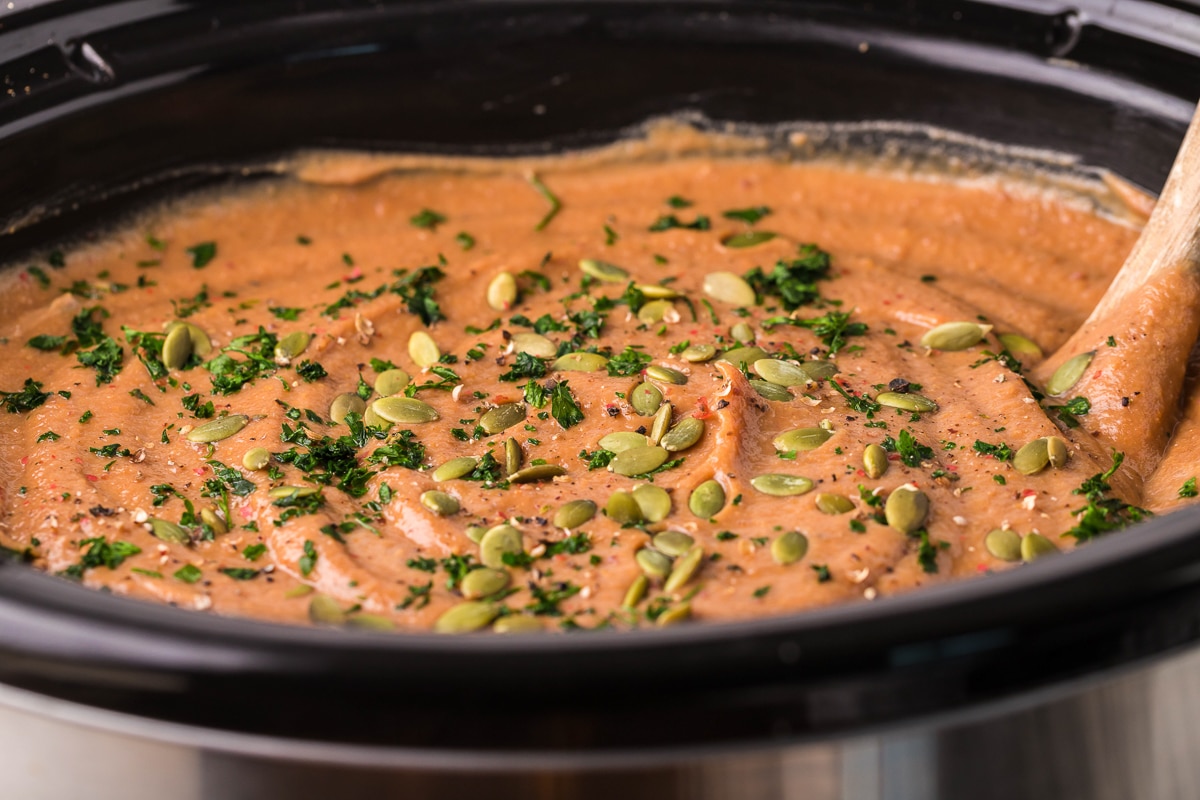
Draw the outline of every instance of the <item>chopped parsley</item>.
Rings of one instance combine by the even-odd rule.
[[[197,269],[201,269],[207,266],[217,256],[217,244],[213,241],[206,241],[194,245],[185,249],[185,253],[191,258],[193,268]]]
[[[563,429],[567,429],[584,421],[584,414],[570,391],[567,381],[560,381],[554,388],[551,394],[551,414]]]
[[[622,377],[635,375],[641,372],[652,360],[651,355],[640,351],[631,346],[626,346],[624,350],[610,359],[607,365],[608,375],[614,377]]]
[[[82,554],[79,562],[62,570],[57,574],[76,580],[80,580],[88,569],[104,566],[110,569],[117,569],[128,557],[141,553],[141,548],[134,544],[117,540],[110,543],[102,536],[81,540],[78,544],[79,548],[88,547],[87,551]]]
[[[0,403],[10,413],[24,413],[39,407],[50,397],[51,393],[41,391],[42,384],[30,378],[26,378],[22,388],[14,392],[0,391]]]
[[[722,213],[722,216],[727,219],[741,221],[751,225],[756,223],[766,216],[773,212],[768,206],[755,206],[750,208],[728,210]]]
[[[1196,477],[1192,477],[1185,482],[1178,491],[1177,495],[1181,498],[1192,498],[1197,496],[1200,492],[1197,488],[1197,481]]]
[[[502,381],[513,381],[540,378],[546,375],[546,365],[542,360],[524,352],[517,352],[515,361],[509,370],[498,377]]]
[[[1080,542],[1089,540],[1105,533],[1117,530],[1152,516],[1151,512],[1110,496],[1111,487],[1108,481],[1123,464],[1124,453],[1113,451],[1111,467],[1104,472],[1092,476],[1083,482],[1072,494],[1084,496],[1088,501],[1085,506],[1072,512],[1077,519],[1077,524],[1062,535],[1074,538]]]
[[[447,221],[447,217],[440,213],[426,208],[410,217],[410,222],[413,226],[421,229],[436,230],[437,226]]]
[[[885,438],[881,445],[887,452],[895,452],[899,454],[904,464],[911,467],[919,467],[922,461],[928,461],[934,459],[934,452],[930,447],[920,444],[907,429],[902,429],[896,438],[889,436]]]
[[[1014,454],[1010,447],[1006,443],[994,444],[990,444],[977,439],[972,448],[977,452],[986,456],[990,456],[1001,462],[1006,462],[1011,460]]]
[[[675,214],[659,216],[647,229],[651,232],[660,232],[675,229],[702,231],[710,231],[711,223],[709,217],[702,215],[697,216],[692,222],[683,222]]]
[[[799,247],[799,258],[778,261],[770,273],[765,273],[761,267],[756,267],[744,276],[760,297],[779,297],[785,310],[791,311],[814,302],[820,297],[816,281],[828,278],[830,267],[829,254],[810,243]]]

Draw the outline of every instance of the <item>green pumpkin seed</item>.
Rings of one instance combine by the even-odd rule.
[[[1031,562],[1039,558],[1059,552],[1057,547],[1049,538],[1037,533],[1030,533],[1021,540],[1020,552],[1022,560]]]
[[[767,381],[780,387],[804,386],[813,381],[803,367],[781,360],[769,358],[757,360],[752,366],[753,371]]]
[[[635,287],[648,299],[669,299],[679,297],[679,292],[667,286],[656,284],[639,284]]]
[[[726,271],[717,271],[704,276],[703,291],[711,298],[730,305],[742,307],[755,305],[756,297],[754,290],[747,281],[737,274]]]
[[[453,496],[441,491],[431,490],[422,493],[419,498],[422,505],[437,516],[450,516],[457,513],[460,509],[460,502]]]
[[[181,544],[189,544],[191,540],[189,534],[180,526],[170,521],[156,518],[151,518],[149,522],[152,534],[157,538],[166,542]]]
[[[929,499],[922,491],[906,486],[901,486],[892,492],[885,504],[885,517],[888,524],[900,532],[907,534],[915,532],[922,527],[928,514],[929,506]]]
[[[663,394],[656,386],[650,383],[640,383],[629,393],[631,407],[641,416],[653,416],[661,407],[663,400]]]
[[[613,283],[626,282],[630,276],[626,270],[616,265],[603,261],[592,259],[581,259],[578,267],[587,275],[600,281]]]
[[[618,490],[609,497],[604,513],[611,519],[621,525],[643,522],[641,508],[630,492]]]
[[[788,402],[794,399],[792,394],[783,387],[767,381],[754,379],[750,379],[749,382],[751,386],[759,395],[765,399],[776,402]]]
[[[551,480],[554,478],[566,475],[568,471],[562,466],[550,464],[543,464],[529,466],[509,474],[508,479],[510,483],[519,484],[532,483]]]
[[[603,449],[615,453],[620,453],[631,448],[651,446],[647,436],[636,432],[619,431],[605,435],[599,440],[598,445]]]
[[[1053,396],[1059,396],[1067,392],[1077,384],[1096,354],[1092,351],[1079,354],[1064,362],[1052,375],[1045,388],[1048,395]]]
[[[554,517],[553,522],[556,527],[571,530],[577,529],[594,518],[597,508],[595,501],[585,499],[577,499],[563,504],[557,511]]]
[[[163,343],[162,354],[163,365],[169,370],[173,371],[182,369],[188,362],[193,352],[193,346],[190,332],[185,325],[175,326],[167,335]]]
[[[451,459],[445,462],[434,470],[430,475],[435,482],[444,482],[461,478],[472,472],[478,464],[478,460],[473,457],[465,456]]]
[[[499,615],[499,608],[491,603],[479,601],[467,601],[453,606],[441,615],[434,624],[434,631],[440,634],[460,634],[473,632],[482,629],[491,623]]]
[[[683,385],[688,382],[688,378],[686,374],[675,369],[659,365],[650,365],[645,370],[645,374],[648,378],[675,385]]]
[[[649,584],[646,574],[641,574],[636,577],[625,593],[622,603],[622,607],[628,609],[632,609],[636,607],[646,595]]]
[[[813,381],[818,381],[827,380],[838,374],[839,370],[836,364],[832,362],[820,360],[805,361],[801,366]]]
[[[808,478],[796,475],[780,474],[763,474],[751,479],[751,486],[758,491],[771,496],[781,497],[801,495],[813,490],[814,483]]]
[[[937,403],[919,394],[910,393],[882,392],[875,397],[876,402],[884,406],[917,413],[925,413],[937,411],[938,407]]]
[[[465,532],[468,539],[477,545],[480,543],[483,537],[487,533],[488,528],[476,525],[472,525],[467,527]]]
[[[664,591],[668,593],[674,593],[691,581],[701,568],[704,560],[704,549],[698,546],[693,548],[677,560],[664,584]]]
[[[517,555],[523,552],[523,544],[520,532],[508,524],[501,524],[490,529],[484,534],[479,543],[480,549],[480,559],[484,566],[496,569],[501,569],[505,567],[504,558],[505,554]]]
[[[395,630],[395,623],[390,619],[384,616],[359,612],[347,617],[346,620],[346,625],[356,628],[377,631],[391,631]]]
[[[789,531],[776,538],[771,545],[771,554],[774,561],[781,565],[787,566],[800,560],[806,555],[808,547],[807,537],[799,531]]]
[[[1018,334],[1012,333],[1004,333],[997,336],[1002,345],[1012,354],[1020,356],[1032,356],[1038,358],[1043,358],[1043,352],[1039,346],[1031,340]]]
[[[299,584],[285,591],[283,596],[287,599],[292,599],[302,597],[311,594],[315,591],[312,586],[304,584]]]
[[[693,537],[681,531],[667,530],[654,535],[652,542],[654,549],[672,558],[677,558],[691,551],[695,543]]]
[[[427,332],[417,330],[411,334],[408,343],[408,353],[413,362],[423,369],[436,365],[439,361],[442,354],[437,344]]]
[[[310,344],[312,337],[308,332],[296,331],[285,336],[277,342],[274,353],[277,363],[286,364],[301,355]]]
[[[677,452],[685,450],[697,444],[703,436],[705,429],[705,423],[700,419],[693,417],[684,417],[661,438],[660,445],[669,452]]]
[[[505,471],[506,475],[511,475],[516,473],[520,470],[523,459],[523,452],[518,442],[515,438],[511,437],[505,441],[504,450],[504,457]]]
[[[487,304],[493,309],[499,311],[507,311],[515,304],[517,297],[517,284],[515,278],[509,272],[499,272],[490,282],[486,291]]]
[[[505,589],[508,585],[510,578],[508,571],[498,569],[482,568],[469,571],[461,580],[460,589],[463,596],[469,600],[480,600],[491,596]]]
[[[494,407],[483,414],[479,419],[479,425],[489,436],[503,431],[524,421],[526,417],[526,405],[522,402],[513,402]]]
[[[542,359],[554,358],[558,350],[554,343],[548,338],[540,334],[528,332],[523,332],[512,335],[513,352],[523,352],[531,356]]]
[[[734,340],[745,345],[753,343],[756,337],[754,330],[748,323],[742,322],[738,322],[731,327],[730,334]]]
[[[610,472],[629,477],[649,473],[661,466],[668,460],[669,454],[664,448],[652,446],[648,447],[627,449],[616,455],[611,461],[608,468]]]
[[[660,487],[649,485],[643,485],[635,488],[631,494],[638,505],[644,520],[651,523],[661,522],[671,513],[672,505],[669,493]]]
[[[669,627],[687,621],[691,615],[691,606],[690,602],[683,602],[669,607],[659,615],[655,621],[656,627]]]
[[[385,429],[390,427],[391,423],[379,416],[371,406],[367,406],[366,410],[363,415],[363,422],[364,426],[377,429]]]
[[[249,420],[249,416],[238,414],[233,414],[203,423],[189,431],[185,437],[190,441],[196,443],[211,443],[221,441],[235,435],[247,426]]]
[[[441,417],[432,406],[418,399],[400,396],[390,396],[377,399],[372,403],[370,408],[381,418],[389,422],[400,424],[420,424],[432,422],[437,420]]]
[[[1050,465],[1057,469],[1065,466],[1069,458],[1069,452],[1066,443],[1060,438],[1056,436],[1046,437],[1047,447],[1047,452]]]
[[[268,491],[268,497],[273,500],[290,499],[313,496],[321,491],[318,487],[306,486],[285,486],[274,487]]]
[[[224,520],[220,517],[214,509],[208,508],[203,508],[200,512],[201,522],[217,535],[223,535],[228,531],[228,527]]]
[[[1021,560],[1021,538],[1014,530],[995,529],[988,533],[984,540],[985,547],[992,556],[1004,561],[1014,562]]]
[[[177,328],[181,327],[187,330],[191,343],[191,353],[202,359],[211,353],[212,349],[211,340],[205,331],[197,325],[179,320],[173,320],[164,325],[164,331],[168,336]]]
[[[1013,457],[1013,467],[1023,475],[1034,475],[1045,469],[1050,463],[1047,439],[1040,438],[1032,441],[1020,448]]]
[[[410,375],[405,371],[399,368],[386,370],[377,376],[374,385],[374,391],[382,397],[390,397],[401,393],[411,381]]]
[[[673,414],[673,407],[671,403],[665,402],[657,411],[652,422],[649,436],[649,440],[652,446],[660,444],[662,439],[668,431]]]
[[[855,505],[850,499],[843,495],[832,493],[818,493],[815,497],[815,504],[818,510],[829,515],[838,515],[850,512],[855,510]]]
[[[644,304],[637,313],[637,317],[640,322],[649,325],[657,323],[666,319],[670,321],[678,321],[678,315],[674,313],[674,304],[669,300],[653,300]]]
[[[775,437],[773,443],[776,450],[784,452],[795,451],[808,451],[818,448],[833,436],[831,432],[819,427],[811,427],[809,428],[800,428],[787,431]]]
[[[347,414],[354,413],[360,417],[366,411],[366,402],[356,394],[346,393],[336,396],[330,406],[329,416],[331,421],[340,424],[344,423]]]
[[[496,619],[492,627],[493,632],[499,634],[516,634],[538,632],[545,631],[545,625],[539,618],[526,614],[512,614]]]
[[[864,470],[869,477],[874,479],[882,477],[887,471],[890,465],[887,453],[882,446],[875,444],[868,444],[864,450],[863,457]]]
[[[726,500],[725,491],[721,484],[715,480],[711,479],[702,483],[694,489],[689,498],[689,508],[694,515],[703,519],[711,519],[724,508]]]
[[[580,352],[564,354],[553,362],[552,368],[557,371],[580,372],[593,372],[607,369],[608,359],[596,353]]]
[[[672,563],[670,558],[664,554],[650,548],[643,548],[636,553],[635,560],[639,567],[647,577],[657,580],[663,580],[671,573]]]
[[[691,345],[684,349],[680,355],[682,359],[691,363],[701,363],[706,362],[715,357],[717,351],[715,347],[711,345],[704,344],[700,345]]]
[[[756,246],[772,240],[778,235],[768,231],[761,231],[751,230],[728,235],[722,238],[721,243],[727,248],[746,248]]]
[[[317,594],[310,599],[308,611],[309,620],[316,624],[333,625],[343,625],[346,620],[346,614],[337,600],[329,595]]]
[[[946,351],[959,351],[967,349],[978,344],[987,334],[993,326],[966,321],[943,323],[926,332],[920,340],[921,345],[928,348]]]
[[[734,348],[723,353],[718,360],[730,363],[740,368],[743,365],[749,366],[760,360],[768,357],[766,351],[759,347],[755,346]]]
[[[255,447],[247,451],[243,457],[242,461],[244,468],[253,471],[258,471],[264,469],[270,463],[271,455],[270,451],[262,447]]]

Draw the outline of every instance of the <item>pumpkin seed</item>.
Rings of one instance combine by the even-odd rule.
[[[435,469],[430,475],[435,482],[443,482],[461,478],[473,471],[479,463],[475,457],[463,456],[450,459]]]
[[[817,427],[791,429],[775,437],[773,443],[776,450],[785,452],[792,451],[807,451],[815,449],[825,443],[833,434],[823,428]]]
[[[719,271],[707,274],[703,282],[703,291],[709,296],[718,301],[739,307],[752,306],[756,300],[756,295],[753,289],[747,281],[737,274],[726,271]]]
[[[691,615],[691,607],[690,602],[683,602],[669,607],[656,618],[655,623],[657,627],[667,627],[681,623],[689,619]]]
[[[512,475],[520,470],[523,459],[523,452],[518,442],[515,438],[510,437],[504,444],[505,474]]]
[[[919,394],[910,393],[882,392],[875,397],[876,402],[884,406],[917,413],[925,413],[937,411],[938,407],[937,403]]]
[[[523,352],[533,357],[545,359],[556,357],[557,349],[553,342],[548,338],[540,334],[529,332],[515,333],[511,339],[514,352]]]
[[[492,627],[493,632],[500,634],[518,634],[544,631],[545,627],[543,622],[536,617],[528,614],[510,614],[496,620]]]
[[[663,394],[655,385],[645,382],[637,385],[630,393],[630,404],[637,413],[642,416],[653,416],[661,407],[663,400]]]
[[[169,370],[180,370],[187,364],[193,352],[193,345],[189,329],[183,324],[172,329],[165,337],[162,349],[162,363]]]
[[[704,556],[704,549],[698,546],[693,548],[677,560],[665,582],[663,588],[665,592],[670,593],[676,592],[688,583],[702,567]]]
[[[1030,562],[1045,556],[1057,553],[1059,549],[1049,538],[1037,533],[1029,533],[1021,541],[1020,551],[1022,560]]]
[[[458,634],[474,632],[490,624],[499,613],[499,608],[493,604],[481,601],[467,601],[453,606],[441,615],[434,624],[434,631],[440,634]]]
[[[670,574],[672,566],[672,560],[664,554],[650,548],[643,548],[636,553],[635,560],[646,576],[658,580],[663,580]]]
[[[507,571],[499,569],[482,568],[469,571],[461,580],[460,587],[462,595],[469,600],[480,600],[491,596],[501,591],[507,587],[510,577]]]
[[[681,531],[667,530],[654,535],[652,542],[654,549],[672,558],[683,556],[693,548],[695,542],[693,537]]]
[[[740,368],[743,364],[748,366],[760,360],[768,357],[766,351],[759,347],[755,346],[734,348],[723,353],[718,360],[730,363]]]
[[[157,538],[166,542],[181,544],[190,544],[190,536],[182,527],[170,521],[156,518],[151,518],[149,522],[152,534]]]
[[[837,365],[832,362],[821,360],[812,360],[804,362],[801,366],[813,381],[827,380],[831,378],[839,372]]]
[[[640,574],[634,580],[625,593],[622,603],[622,607],[628,609],[635,608],[645,596],[648,588],[649,582],[645,574]]]
[[[285,485],[270,489],[267,494],[269,498],[273,500],[290,499],[312,496],[318,494],[320,490],[318,487],[306,486],[291,486]]]
[[[579,263],[580,269],[587,275],[600,281],[615,283],[627,281],[630,276],[626,270],[616,265],[603,261],[592,259],[582,259]]]
[[[503,431],[524,421],[526,417],[526,405],[522,402],[513,402],[494,407],[483,414],[479,419],[478,423],[485,433],[492,435]]]
[[[793,396],[788,390],[783,387],[767,381],[754,379],[750,379],[749,382],[752,388],[762,397],[771,401],[780,402],[788,402],[792,400]]]
[[[703,344],[701,345],[691,345],[684,349],[680,355],[683,360],[693,363],[700,363],[707,362],[716,356],[716,348],[711,345]]]
[[[751,479],[751,486],[758,491],[768,495],[780,497],[801,495],[813,490],[814,482],[803,476],[783,474],[763,474]]]
[[[465,532],[468,539],[477,545],[478,545],[489,528],[482,526],[472,525],[467,527]]]
[[[660,445],[669,452],[677,452],[688,449],[699,442],[705,432],[705,423],[700,419],[693,417],[684,417],[661,438]]]
[[[379,631],[391,631],[395,630],[395,623],[390,619],[384,616],[359,612],[347,617],[345,622],[348,626],[361,629]]]
[[[751,367],[753,371],[770,383],[783,387],[802,386],[812,382],[811,376],[802,367],[789,362],[770,358],[764,358],[754,362]]]
[[[588,499],[579,499],[565,503],[559,508],[554,517],[553,522],[556,527],[571,530],[576,529],[593,519],[597,509],[596,503]]]
[[[928,514],[929,506],[929,499],[922,491],[908,486],[901,486],[892,492],[885,504],[885,517],[888,524],[897,530],[906,534],[915,532],[922,527]]]
[[[617,431],[606,435],[599,440],[598,445],[603,449],[615,453],[619,453],[635,447],[646,447],[650,445],[648,438],[643,434],[635,432]]]
[[[164,333],[170,335],[175,328],[183,327],[188,331],[191,342],[191,353],[202,359],[208,355],[212,349],[211,340],[205,331],[197,325],[179,320],[173,320],[164,325]]]
[[[628,477],[645,474],[651,472],[664,464],[669,458],[668,452],[662,447],[651,446],[647,447],[628,449],[614,456],[608,467],[609,471]]]
[[[961,351],[978,344],[987,334],[993,326],[966,321],[958,321],[941,324],[926,332],[920,340],[921,345],[928,348],[949,351]]]
[[[721,239],[721,244],[727,248],[743,248],[752,247],[773,240],[777,234],[767,231],[758,231],[752,230],[735,233],[726,236]]]
[[[855,507],[854,503],[846,496],[834,493],[818,493],[815,497],[815,504],[818,510],[829,515],[837,515],[847,513],[853,511]]]
[[[753,343],[756,337],[754,330],[750,325],[744,322],[740,322],[733,325],[730,332],[732,338],[743,345]]]
[[[484,566],[496,569],[503,569],[505,565],[504,560],[504,554],[516,555],[523,552],[523,544],[520,532],[508,524],[501,524],[490,529],[484,534],[479,543],[480,549],[480,559]]]
[[[444,492],[433,490],[429,490],[422,493],[419,498],[422,505],[437,516],[450,516],[460,511],[460,502],[454,497]]]
[[[331,421],[340,424],[344,423],[347,414],[353,413],[361,417],[367,408],[364,400],[356,394],[346,393],[336,396],[330,406],[329,416]]]
[[[187,433],[186,438],[190,441],[196,443],[211,443],[224,440],[240,432],[249,423],[249,417],[241,414],[232,414],[199,425]]]
[[[641,509],[631,493],[618,490],[609,497],[604,513],[611,519],[621,525],[636,523],[643,521]]]
[[[673,414],[673,407],[669,402],[665,402],[656,413],[652,422],[650,432],[648,437],[651,445],[659,445],[663,437],[668,432]]]
[[[1079,381],[1096,354],[1092,351],[1079,354],[1067,360],[1055,371],[1046,385],[1046,393],[1052,396],[1060,396],[1075,386]]]
[[[771,554],[774,561],[781,565],[787,566],[800,560],[806,555],[808,547],[807,537],[799,531],[789,531],[776,538],[771,545]]]
[[[1056,436],[1046,437],[1047,447],[1047,451],[1050,465],[1057,469],[1065,466],[1069,458],[1069,452],[1065,442],[1060,438]]]
[[[679,297],[679,292],[667,286],[656,284],[639,284],[635,287],[647,298],[652,299],[669,299]]]
[[[270,451],[262,447],[255,447],[247,451],[243,457],[242,461],[244,468],[253,471],[258,471],[264,469],[269,464],[271,456]]]
[[[653,300],[646,303],[638,310],[637,317],[639,321],[648,325],[660,322],[664,320],[671,321],[678,321],[678,316],[671,313],[674,309],[674,304],[669,300]]]
[[[1014,355],[1019,355],[1032,356],[1038,358],[1043,357],[1043,352],[1039,346],[1031,340],[1018,334],[1012,333],[997,334],[998,339],[1004,347]]]
[[[515,304],[517,296],[517,284],[515,278],[508,272],[499,272],[490,282],[487,288],[486,297],[488,305],[493,309],[499,311],[507,311]]]
[[[379,416],[371,406],[368,406],[363,415],[363,424],[367,427],[379,429],[384,429],[390,427],[391,423]]]
[[[215,510],[210,508],[202,508],[200,511],[201,522],[217,535],[225,534],[228,530],[228,526]]]
[[[1045,469],[1050,463],[1047,439],[1040,438],[1032,441],[1020,448],[1013,457],[1013,467],[1023,475],[1034,475]]]
[[[608,359],[596,353],[580,352],[564,354],[553,362],[552,368],[557,371],[592,372],[607,369]]]
[[[869,477],[875,479],[882,477],[887,471],[890,465],[887,453],[882,446],[875,444],[868,444],[864,450],[863,457],[864,470]]]
[[[312,337],[308,332],[296,331],[285,336],[278,341],[274,352],[276,363],[286,364],[303,353],[310,344]]]
[[[659,487],[651,485],[643,485],[635,488],[631,494],[638,505],[644,520],[651,523],[659,522],[665,519],[670,513],[672,506],[671,498],[668,492]]]
[[[550,464],[542,464],[526,467],[508,475],[509,482],[515,484],[521,484],[552,480],[554,478],[566,475],[568,471],[562,466]]]
[[[387,397],[400,394],[410,382],[411,378],[407,372],[399,368],[386,370],[377,376],[374,385],[375,392],[382,397]]]
[[[377,399],[369,406],[378,416],[387,421],[398,424],[419,424],[437,421],[441,417],[432,406],[418,399],[399,396],[390,396]]]
[[[329,625],[342,625],[346,620],[346,614],[336,599],[330,596],[322,594],[317,594],[310,599],[308,614],[309,618],[313,623]]]
[[[648,378],[675,385],[683,385],[688,382],[688,378],[686,374],[675,369],[659,365],[650,365],[645,370],[645,374]]]
[[[689,508],[695,516],[705,519],[711,519],[724,508],[726,500],[725,491],[721,484],[715,480],[711,479],[700,484],[694,489],[689,498]]]
[[[437,344],[428,333],[418,330],[410,335],[408,343],[408,353],[413,362],[423,369],[438,364],[442,354]]]
[[[986,548],[991,555],[1001,560],[1012,562],[1021,560],[1021,538],[1014,530],[994,529],[985,536],[984,543]]]

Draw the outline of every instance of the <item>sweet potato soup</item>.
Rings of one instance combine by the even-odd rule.
[[[4,436],[0,440],[1,544],[40,568],[106,591],[227,615],[420,631],[624,628],[752,617],[875,598],[1015,567],[1175,506],[1196,495],[1193,466],[1200,416],[1193,408],[1154,473],[1141,474],[1088,430],[1089,397],[1072,390],[1093,357],[1083,353],[1041,385],[1029,373],[1083,322],[1135,241],[1138,229],[1051,194],[737,155],[656,159],[541,161],[535,174],[517,163],[468,168],[434,164],[336,182],[287,178],[172,203],[115,232],[11,270],[0,297]],[[363,161],[324,159],[322,176],[354,175]]]

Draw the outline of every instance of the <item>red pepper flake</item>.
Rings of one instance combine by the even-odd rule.
[[[708,399],[705,397],[701,397],[696,400],[697,410],[693,412],[693,417],[701,420],[706,419],[712,416],[712,413],[708,405]]]
[[[348,282],[358,280],[363,277],[363,273],[360,267],[355,267],[352,271],[343,277],[343,280]]]
[[[21,465],[23,466],[27,465],[27,464],[29,460],[29,456],[23,456],[20,460]]]
[[[88,473],[85,477],[88,481],[97,482],[101,479],[99,477]]]
[[[1024,499],[1037,494],[1037,491],[1032,489],[1024,489],[1020,494],[1020,498]]]

